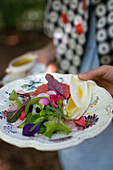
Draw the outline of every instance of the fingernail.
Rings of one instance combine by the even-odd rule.
[[[79,73],[78,76],[81,77],[86,77],[86,73]]]

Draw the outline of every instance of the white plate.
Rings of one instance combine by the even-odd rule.
[[[9,143],[23,148],[30,147],[37,148],[35,149],[46,151],[53,151],[57,150],[64,149],[75,146],[81,143],[85,140],[96,136],[103,132],[108,126],[110,123],[112,119],[112,98],[110,94],[104,89],[97,86],[98,85],[93,85],[92,90],[92,96],[91,103],[86,112],[85,116],[91,115],[90,116],[95,114],[98,118],[98,120],[91,126],[85,129],[79,130],[74,129],[69,135],[65,135],[61,133],[54,134],[50,140],[47,136],[33,137],[27,137],[22,135],[22,129],[15,128],[12,124],[8,123],[2,112],[8,108],[10,104],[9,97],[9,95],[13,89],[18,90],[23,90],[27,92],[34,91],[39,85],[47,82],[45,79],[45,73],[41,74],[39,74],[27,77],[26,79],[22,79],[14,81],[6,85],[0,89],[0,138],[5,141]],[[55,74],[52,74],[58,81],[69,84],[70,82],[71,75],[57,74],[53,73]]]

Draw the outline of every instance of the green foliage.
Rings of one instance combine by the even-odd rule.
[[[8,29],[22,29],[26,30],[37,29],[42,25],[43,18],[45,5],[45,0],[0,0],[0,22],[3,23],[4,27]]]

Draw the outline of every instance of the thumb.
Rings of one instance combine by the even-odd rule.
[[[87,80],[91,79],[91,77],[89,73],[90,72],[83,72],[85,73],[80,73],[78,74],[78,78],[81,80]]]
[[[109,69],[108,68],[104,66],[105,67],[102,66],[91,70],[87,72],[81,73],[78,74],[78,78],[81,80],[94,80],[102,76],[107,72],[105,71]]]

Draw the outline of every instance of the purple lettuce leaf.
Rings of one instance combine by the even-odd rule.
[[[58,95],[59,94],[65,98],[63,91],[63,89],[61,85],[51,74],[47,74],[45,77],[48,82],[48,89],[51,90],[55,91]]]

